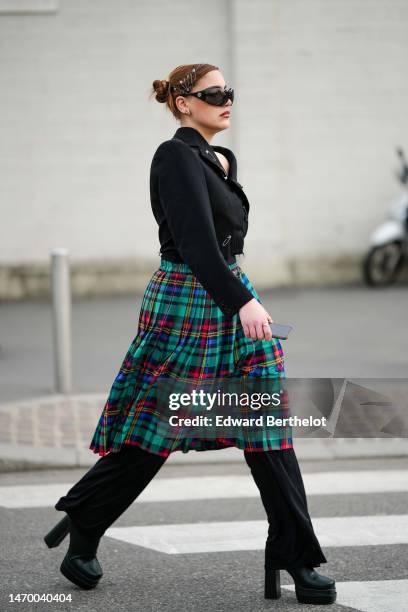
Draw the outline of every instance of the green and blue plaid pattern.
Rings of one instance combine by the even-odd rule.
[[[164,456],[178,450],[183,452],[213,450],[234,446],[246,451],[265,451],[292,448],[292,428],[263,428],[231,438],[165,437],[160,435],[158,407],[157,396],[157,382],[160,377],[171,377],[179,380],[196,381],[227,377],[285,378],[284,357],[280,341],[274,337],[270,341],[246,339],[238,313],[232,317],[225,316],[185,263],[177,263],[161,258],[160,265],[148,282],[141,305],[137,333],[126,354],[112,386],[89,448],[102,456],[110,452],[116,452],[125,444],[136,445],[152,453]],[[240,279],[260,303],[260,297],[238,264],[234,262],[228,266]]]

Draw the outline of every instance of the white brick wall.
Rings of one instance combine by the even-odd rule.
[[[165,107],[147,98],[153,78],[165,78],[173,67],[182,63],[207,61],[222,67],[226,81],[237,89],[231,130],[218,136],[213,142],[233,147],[238,158],[239,178],[251,202],[250,224],[242,266],[259,286],[300,279],[312,281],[317,273],[335,276],[336,263],[349,260],[354,266],[365,247],[369,233],[386,211],[388,202],[400,192],[392,174],[396,165],[395,144],[407,145],[404,136],[408,133],[406,61],[408,54],[408,3],[400,0],[253,0],[208,1],[188,0],[137,2],[130,0],[60,0],[56,13],[40,15],[0,15],[0,192],[1,214],[0,266],[48,262],[49,249],[60,245],[69,248],[72,261],[119,262],[122,258],[158,262],[157,228],[151,212],[148,185],[150,161],[156,146],[179,127]]]

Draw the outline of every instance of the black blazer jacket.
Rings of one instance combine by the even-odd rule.
[[[246,303],[254,297],[247,287],[229,268],[227,264],[236,261],[235,254],[243,253],[244,239],[248,229],[249,203],[242,186],[237,180],[237,161],[232,151],[224,147],[210,145],[197,129],[190,127],[179,127],[171,139],[161,143],[154,153],[150,170],[150,193],[152,210],[159,227],[160,253],[165,260],[187,263],[194,274],[226,316],[233,316]],[[229,173],[225,170],[214,151],[224,154],[229,162]]]

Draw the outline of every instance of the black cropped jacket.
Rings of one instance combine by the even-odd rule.
[[[237,180],[237,161],[232,151],[222,146],[211,146],[198,130],[191,127],[179,127],[171,139],[161,143],[154,153],[150,171],[150,193],[152,210],[159,227],[160,254],[164,259],[188,264],[194,274],[226,316],[233,316],[246,303],[253,299],[253,295],[227,265],[236,261],[235,254],[243,253],[244,240],[248,227],[249,203],[241,185]],[[214,150],[224,154],[229,162],[229,173],[226,173]]]

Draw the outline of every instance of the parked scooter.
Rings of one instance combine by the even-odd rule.
[[[387,218],[372,234],[370,238],[370,248],[363,260],[363,278],[366,285],[374,287],[390,285],[397,280],[404,266],[408,261],[408,167],[404,152],[400,147],[395,150],[401,161],[401,169],[395,173],[405,192],[391,205]]]

